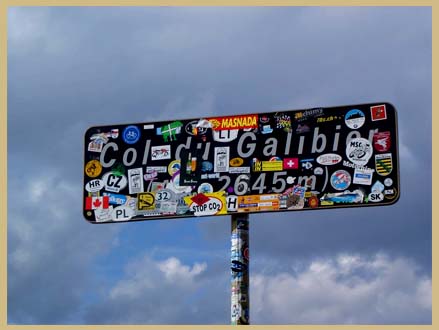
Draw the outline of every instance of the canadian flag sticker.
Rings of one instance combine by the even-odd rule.
[[[86,197],[85,209],[87,210],[104,209],[108,209],[109,207],[109,196],[104,196],[100,197]]]

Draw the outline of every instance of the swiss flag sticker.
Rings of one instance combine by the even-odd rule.
[[[85,209],[87,210],[102,209],[108,209],[109,207],[109,196],[104,196],[100,197],[86,197]]]
[[[298,158],[284,158],[283,163],[283,169],[287,169],[285,170],[292,169],[298,169],[299,162]]]
[[[378,106],[374,106],[370,107],[372,121],[383,120],[387,119],[386,109],[385,105],[376,105]]]

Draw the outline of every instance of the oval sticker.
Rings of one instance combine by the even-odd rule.
[[[237,158],[239,157],[235,158],[234,158],[230,160],[230,164],[232,167],[236,167],[241,166],[244,162],[242,158]]]
[[[332,153],[327,153],[329,154],[324,154],[319,156],[316,161],[321,165],[334,165],[339,163],[340,161],[341,163],[342,158],[340,155]]]
[[[223,207],[223,204],[221,200],[215,197],[209,197],[208,201],[201,205],[195,204],[197,203],[192,203],[190,206],[190,211],[193,211],[195,216],[200,216],[215,215],[221,211]]]
[[[104,185],[103,180],[99,179],[94,179],[96,180],[89,181],[85,186],[86,191],[91,192],[95,192],[99,191],[104,188]]]

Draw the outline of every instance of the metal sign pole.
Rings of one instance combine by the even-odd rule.
[[[249,325],[249,244],[249,215],[244,213],[242,214],[235,214],[231,215],[231,298],[231,325]]]

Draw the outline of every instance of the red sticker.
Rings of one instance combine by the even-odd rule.
[[[202,205],[209,201],[209,197],[201,193],[199,193],[191,198],[191,199],[194,203],[198,205]]]
[[[299,162],[298,158],[285,158],[283,161],[283,169],[287,169],[285,170],[292,169],[298,169]]]
[[[388,131],[384,132],[379,132],[374,134],[373,139],[373,144],[376,151],[381,152],[385,152],[389,150],[391,146],[391,133]]]
[[[386,108],[386,106],[384,105],[377,105],[379,106],[374,106],[370,107],[372,121],[383,120],[387,119]]]

